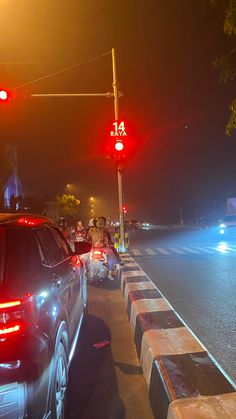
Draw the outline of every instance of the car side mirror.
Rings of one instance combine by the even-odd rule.
[[[91,243],[83,241],[84,242],[80,242],[76,241],[75,243],[74,241],[74,253],[78,255],[83,255],[81,254],[89,253],[91,251],[91,247],[92,247]]]

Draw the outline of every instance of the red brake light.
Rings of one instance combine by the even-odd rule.
[[[0,337],[4,335],[10,334],[16,332],[18,332],[19,331],[21,327],[20,324],[18,324],[12,327],[4,328],[5,327],[0,327]]]
[[[22,301],[21,303],[21,300],[14,300],[16,301],[12,301],[1,303],[0,304],[0,309],[8,308],[17,306],[21,305]]]
[[[43,220],[39,218],[36,218],[32,219],[25,217],[23,217],[18,220],[17,221],[18,224],[21,224],[31,226],[39,225],[43,223]]]
[[[9,91],[2,89],[0,89],[0,101],[6,102],[10,100],[10,95]]]
[[[6,301],[0,301],[0,338],[6,337],[16,333],[22,331],[31,325],[33,321],[34,317],[34,312],[32,302],[31,293],[27,293],[23,299],[18,299]]]
[[[81,261],[79,257],[77,255],[73,255],[75,256],[72,256],[71,261],[72,266],[73,266],[77,267],[81,265]]]

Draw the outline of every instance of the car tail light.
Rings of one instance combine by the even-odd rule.
[[[92,257],[93,259],[103,261],[104,259],[104,255],[102,251],[98,250],[93,250],[92,255]]]
[[[101,256],[102,255],[102,251],[96,250],[94,250],[93,253],[94,255]]]
[[[0,300],[0,339],[5,338],[14,334],[25,331],[32,324],[34,320],[34,309],[32,301],[33,300],[32,295],[28,292],[22,299],[18,299]]]

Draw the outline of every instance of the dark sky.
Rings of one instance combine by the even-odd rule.
[[[0,62],[9,64],[0,64],[2,87],[15,87],[74,64],[83,62],[116,48],[119,88],[124,94],[120,101],[120,117],[128,120],[136,133],[137,151],[127,163],[124,177],[125,199],[129,208],[128,217],[157,222],[177,219],[180,204],[185,220],[221,209],[227,195],[236,194],[236,135],[228,138],[224,133],[228,115],[228,107],[234,96],[233,84],[227,86],[218,84],[218,74],[212,65],[214,58],[223,54],[229,44],[223,33],[223,15],[206,0],[88,0],[14,0],[1,2],[0,17]],[[24,89],[16,89],[17,97],[8,104],[1,105],[0,114],[1,141],[17,144],[20,173],[26,194],[43,195],[55,195],[63,192],[65,183],[75,183],[80,197],[94,195],[102,202],[105,215],[114,216],[117,212],[117,183],[115,170],[112,162],[104,158],[101,152],[101,146],[104,141],[108,124],[114,118],[113,99],[99,98],[70,98],[56,99],[36,98],[22,99]],[[29,93],[44,92],[103,92],[112,91],[112,77],[111,54],[58,75],[26,86]]]

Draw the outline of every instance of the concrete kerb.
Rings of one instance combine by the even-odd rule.
[[[120,267],[119,274],[121,288],[141,366],[147,385],[154,416],[157,419],[236,419],[236,386],[230,379],[207,350],[187,326],[151,280],[130,255],[126,254],[120,254],[124,265]]]

